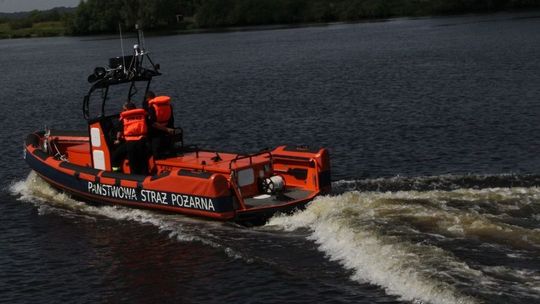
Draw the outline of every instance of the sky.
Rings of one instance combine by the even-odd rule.
[[[74,7],[79,4],[80,0],[0,0],[0,12],[5,12],[5,13],[26,11],[30,11],[35,9],[42,10],[48,9],[61,6],[70,7]]]

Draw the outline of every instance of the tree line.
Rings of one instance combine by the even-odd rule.
[[[31,28],[35,23],[56,21],[54,22],[65,22],[73,16],[71,10],[63,8],[58,8],[44,11],[35,10],[25,13],[3,14],[0,18],[0,23],[7,23],[12,30],[16,30],[26,28]]]
[[[384,18],[396,16],[414,16],[496,11],[501,10],[524,8],[540,8],[540,0],[86,0],[80,4],[69,27],[70,31],[75,34],[110,32],[116,31],[120,22],[127,28],[131,28],[137,22],[147,29],[176,28],[209,28],[231,26],[308,23],[313,22],[354,21],[369,18]],[[188,22],[181,22],[179,16],[190,17]]]
[[[213,27],[247,25],[301,23],[347,21],[356,21],[364,19],[396,17],[397,16],[414,16],[437,15],[477,12],[485,12],[512,9],[540,7],[540,0],[207,0],[201,2],[196,11],[195,21],[199,27]]]
[[[25,17],[8,21],[12,29],[27,27],[31,27],[33,23],[45,21],[63,21],[66,34],[77,35],[108,33],[118,32],[119,23],[125,29],[133,29],[135,24],[139,24],[146,30],[209,28],[258,25],[353,21],[374,18],[384,18],[400,16],[417,16],[499,11],[513,9],[540,8],[540,0],[85,0],[80,2],[77,8],[69,12],[61,12],[54,10],[43,12],[34,11]]]
[[[76,35],[118,32],[119,24],[125,29],[133,29],[135,24],[139,24],[145,29],[150,30],[168,28],[177,28],[183,22],[179,22],[179,16],[190,15],[194,15],[194,4],[199,1],[191,0],[88,0],[80,2],[75,12],[66,25],[68,32]]]

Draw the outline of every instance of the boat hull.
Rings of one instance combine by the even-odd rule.
[[[64,172],[55,168],[54,164],[49,163],[33,153],[26,153],[26,160],[30,167],[43,179],[55,188],[64,191],[81,200],[97,203],[103,203],[166,211],[221,220],[234,220],[235,216],[232,201],[232,196],[216,197],[207,197],[195,196],[178,192],[170,192],[146,189],[143,182],[139,182],[139,186],[132,187],[126,186],[120,181],[116,180],[111,183],[101,181],[99,177],[79,171],[74,170],[70,173]]]
[[[241,208],[229,181],[224,175],[210,172],[195,173],[191,172],[187,173],[182,170],[175,172],[164,172],[151,176],[125,174],[95,169],[91,167],[77,165],[50,155],[42,148],[43,134],[35,133],[27,136],[25,151],[25,159],[28,164],[41,178],[54,187],[80,200],[100,204],[122,205],[126,206],[164,211],[224,221],[234,221],[248,225],[257,225],[262,224],[277,212],[287,213],[303,207],[317,195],[317,191],[310,192],[304,197],[268,206],[258,206],[247,208]]]

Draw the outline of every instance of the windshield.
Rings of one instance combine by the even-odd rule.
[[[149,82],[134,82],[133,87],[131,83],[126,83],[113,85],[106,88],[96,89],[88,98],[87,109],[88,113],[85,113],[90,119],[105,116],[110,116],[121,112],[123,104],[129,99],[136,104],[137,108],[142,108],[142,104],[148,83]],[[131,99],[127,96],[131,94]],[[130,92],[130,86],[131,88],[131,93]]]

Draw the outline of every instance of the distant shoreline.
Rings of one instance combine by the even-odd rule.
[[[320,27],[324,27],[334,25],[372,23],[387,22],[402,19],[412,20],[425,19],[446,18],[472,16],[494,16],[508,14],[514,14],[531,15],[518,18],[540,18],[540,10],[536,9],[523,9],[521,10],[512,10],[493,12],[453,14],[441,15],[419,16],[398,16],[387,18],[369,18],[353,21],[315,22],[284,24],[252,25],[248,26],[232,26],[208,28],[176,29],[146,30],[146,36],[162,36],[185,35],[213,33],[225,33],[238,32],[261,31],[299,28]],[[5,29],[7,23],[0,23],[0,39],[44,38],[51,37],[71,37],[88,38],[93,37],[97,39],[115,39],[111,36],[116,36],[118,33],[107,33],[83,35],[67,35],[65,26],[60,22],[41,22],[35,24],[30,28],[26,28],[10,31]],[[126,32],[127,36],[134,33]]]
[[[527,19],[532,18],[540,18],[540,9],[535,9],[533,10],[512,10],[495,12],[454,14],[442,15],[418,16],[398,16],[386,18],[370,18],[353,21],[316,22],[303,23],[285,24],[259,25],[210,28],[202,28],[198,29],[149,31],[145,31],[146,36],[186,35],[190,34],[211,33],[245,32],[254,31],[279,30],[284,29],[304,28],[315,27],[323,27],[335,25],[358,24],[365,24],[389,22],[403,19],[406,20],[418,20],[444,18],[450,18],[490,16],[518,14],[527,15],[525,14],[530,14],[530,16],[526,16],[518,17],[519,19],[523,18]],[[113,35],[113,33],[109,33],[108,35]],[[515,18],[514,16],[509,19]]]

